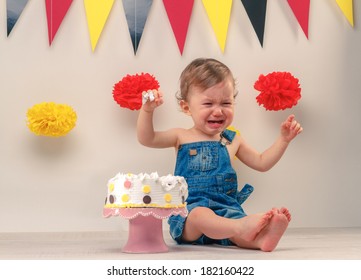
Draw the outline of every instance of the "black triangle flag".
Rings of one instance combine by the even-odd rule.
[[[267,4],[267,0],[241,0],[244,7],[252,24],[255,31],[260,42],[262,47],[263,47],[263,41],[265,25],[266,10]]]
[[[20,16],[28,1],[29,0],[8,0],[6,1],[7,13],[7,36],[9,37],[10,34],[13,28]]]
[[[125,15],[127,20],[129,31],[133,45],[135,55],[136,54],[144,29],[149,12],[153,2],[153,0],[123,0],[123,7],[125,11]]]

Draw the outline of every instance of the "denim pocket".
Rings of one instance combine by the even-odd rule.
[[[199,147],[195,149],[189,150],[188,164],[188,168],[193,170],[202,171],[208,171],[216,168],[218,164],[218,147],[212,147],[206,146],[204,147]]]
[[[254,189],[251,185],[247,184],[242,188],[242,190],[237,193],[237,199],[239,203],[240,204],[241,204],[250,196]]]

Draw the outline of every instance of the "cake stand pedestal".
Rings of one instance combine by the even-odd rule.
[[[162,220],[168,218],[172,215],[180,215],[186,218],[187,214],[187,209],[184,207],[180,208],[108,208],[104,208],[103,213],[103,217],[120,216],[129,220],[129,231],[127,243],[122,249],[123,252],[128,253],[157,253],[168,252],[168,246],[164,243],[162,224]]]

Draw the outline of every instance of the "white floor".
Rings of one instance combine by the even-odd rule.
[[[240,249],[233,247],[227,248],[215,246],[177,245],[172,241],[167,232],[164,232],[164,239],[169,248],[169,252],[152,254],[128,254],[122,252],[122,247],[126,242],[128,232],[93,232],[71,233],[0,233],[0,260],[27,260],[31,259],[40,260],[48,259],[55,260],[77,259],[86,260],[96,259],[129,260],[139,259],[196,260],[212,259],[249,260],[361,260],[361,228],[311,228],[297,229],[289,228],[274,252],[268,253],[255,250]]]

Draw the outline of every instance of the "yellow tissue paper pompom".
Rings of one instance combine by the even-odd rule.
[[[69,106],[65,104],[57,104],[53,102],[43,102],[35,105],[27,111],[27,125],[30,130],[37,135],[47,136],[54,137],[65,136],[69,131],[75,127],[77,116],[74,110]]]

